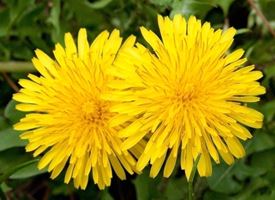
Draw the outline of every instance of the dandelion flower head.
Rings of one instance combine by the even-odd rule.
[[[147,138],[148,142],[137,164],[137,169],[142,170],[149,162],[151,166],[150,176],[155,177],[164,165],[163,175],[168,178],[174,170],[178,156],[181,168],[185,172],[185,176],[189,179],[195,160],[199,159],[197,168],[200,176],[209,176],[212,172],[211,158],[218,164],[222,158],[227,164],[232,164],[235,158],[241,158],[246,154],[240,140],[245,140],[252,137],[247,127],[258,128],[262,126],[263,115],[259,112],[246,106],[246,103],[260,101],[258,95],[265,94],[265,88],[261,86],[257,80],[262,77],[262,72],[254,70],[254,66],[243,66],[247,59],[243,57],[244,51],[240,49],[228,53],[236,31],[233,27],[224,31],[212,29],[209,22],[203,23],[192,15],[187,21],[181,15],[177,15],[173,18],[158,16],[158,23],[161,37],[141,26],[141,34],[153,50],[149,50],[139,43],[129,49],[121,51],[114,65],[108,72],[118,78],[110,83],[112,90],[110,94],[105,96],[106,99],[119,102],[110,109],[118,114],[113,117],[122,123],[127,119],[122,117],[126,114],[136,119],[124,129],[120,131],[119,136],[126,139],[122,145],[123,150],[130,148],[143,138]]]
[[[121,47],[122,39],[119,35],[119,31],[115,30],[111,33],[104,31],[97,37],[91,45],[88,44],[86,29],[80,29],[78,36],[77,46],[74,42],[72,35],[68,32],[65,36],[65,49],[59,44],[57,44],[54,52],[55,61],[40,50],[36,50],[36,57],[32,61],[40,76],[29,74],[29,79],[23,79],[18,82],[23,87],[13,98],[20,103],[16,106],[18,110],[28,112],[24,118],[14,126],[16,130],[24,131],[20,138],[30,141],[26,147],[26,151],[34,151],[33,156],[43,155],[38,165],[39,169],[47,167],[53,179],[59,175],[62,170],[66,169],[64,182],[67,183],[72,179],[76,188],[86,189],[90,172],[94,181],[101,189],[111,184],[112,168],[120,179],[126,179],[124,168],[132,175],[135,164],[134,154],[120,148],[122,141],[117,135],[120,126],[110,126],[109,119],[114,115],[110,111],[111,102],[101,99],[100,95],[108,89],[107,84],[111,78],[105,73],[107,68],[112,64],[120,48],[124,48],[128,45],[133,44],[136,38],[130,37]]]

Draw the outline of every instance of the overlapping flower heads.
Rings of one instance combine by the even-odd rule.
[[[181,15],[176,15],[172,20],[167,17],[158,17],[161,38],[151,31],[141,27],[141,33],[153,50],[149,50],[140,44],[136,44],[132,49],[122,50],[110,73],[117,78],[109,85],[114,91],[105,96],[107,100],[120,102],[116,105],[111,106],[111,111],[119,113],[112,117],[122,123],[129,119],[134,121],[119,133],[121,138],[126,138],[122,146],[124,150],[129,149],[145,137],[148,141],[146,147],[137,164],[137,169],[142,170],[148,163],[152,164],[150,175],[155,178],[164,164],[164,176],[169,178],[174,168],[178,157],[179,157],[181,169],[185,170],[186,177],[189,178],[195,161],[198,157],[198,171],[201,176],[208,176],[212,174],[211,156],[215,162],[219,163],[221,157],[227,164],[233,164],[234,158],[240,158],[245,155],[245,151],[240,141],[252,137],[249,131],[246,127],[261,128],[263,115],[255,110],[247,107],[245,103],[259,101],[258,95],[265,94],[265,89],[256,81],[262,77],[262,72],[253,70],[254,65],[242,67],[246,60],[243,56],[244,51],[240,49],[228,54],[227,52],[233,41],[233,37],[236,31],[232,27],[225,31],[213,29],[207,22],[202,25],[201,21],[192,16],[186,21]]]
[[[109,126],[109,119],[115,115],[108,110],[113,103],[101,99],[100,95],[108,90],[107,83],[112,79],[106,73],[106,69],[112,64],[122,43],[122,39],[119,35],[119,31],[115,30],[110,34],[106,31],[102,32],[94,41],[90,47],[87,38],[87,34],[85,29],[80,29],[78,37],[78,43],[76,47],[72,37],[69,33],[65,35],[65,49],[58,43],[54,52],[55,60],[53,60],[40,50],[36,50],[36,57],[32,60],[35,67],[42,76],[37,76],[30,73],[29,80],[25,79],[18,81],[23,88],[12,98],[21,103],[17,105],[17,109],[29,113],[15,125],[15,129],[24,131],[20,138],[30,140],[25,150],[30,151],[34,151],[33,155],[37,156],[45,152],[37,167],[41,169],[48,166],[48,171],[52,172],[51,178],[57,177],[64,168],[66,168],[65,181],[67,184],[73,177],[75,187],[85,189],[91,172],[95,183],[97,183],[100,189],[110,185],[112,174],[112,168],[120,179],[126,179],[124,168],[132,175],[135,165],[136,159],[127,151],[121,150],[121,146],[122,140],[117,137],[117,131],[122,127],[118,126]],[[135,37],[130,37],[121,48],[125,48],[129,45],[133,45],[135,41]],[[133,150],[133,155],[138,156],[139,153],[138,148]]]
[[[113,169],[121,179],[125,179],[124,168],[131,174],[135,171],[140,171],[151,163],[150,176],[155,177],[164,165],[164,176],[169,177],[174,170],[177,159],[189,180],[195,160],[198,159],[198,171],[201,176],[209,176],[212,172],[211,157],[218,164],[221,158],[228,164],[233,164],[234,158],[242,158],[246,153],[240,141],[253,137],[247,127],[261,128],[264,115],[251,108],[247,107],[246,102],[256,102],[260,100],[258,96],[265,93],[265,88],[260,85],[258,81],[262,76],[262,72],[254,70],[254,66],[243,66],[246,60],[241,49],[228,53],[236,31],[232,27],[225,31],[212,29],[208,22],[203,24],[193,16],[186,21],[182,16],[176,15],[172,20],[168,17],[158,17],[161,38],[151,31],[141,27],[142,35],[151,47],[149,49],[139,43],[135,43],[135,38],[131,35],[121,47],[122,40],[117,29],[110,34],[106,31],[102,32],[89,47],[85,28],[79,31],[77,48],[70,34],[65,34],[65,49],[58,43],[54,51],[55,61],[38,49],[32,62],[41,76],[29,74],[29,80],[23,79],[18,82],[23,88],[13,98],[19,102],[17,109],[29,113],[15,125],[15,129],[24,131],[20,138],[30,140],[25,150],[34,152],[34,156],[43,155],[38,165],[40,169],[48,166],[48,171],[52,172],[52,178],[57,177],[66,167],[65,180],[66,184],[73,178],[75,187],[85,189],[91,172],[95,183],[102,189],[110,185]]]

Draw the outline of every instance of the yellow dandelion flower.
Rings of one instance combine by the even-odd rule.
[[[256,102],[260,100],[257,96],[265,93],[265,89],[256,81],[262,77],[262,72],[253,70],[254,66],[241,66],[247,61],[243,57],[244,51],[239,49],[231,53],[226,53],[233,41],[233,37],[236,32],[232,27],[225,31],[212,29],[208,22],[203,24],[192,15],[187,21],[181,16],[177,14],[172,20],[167,17],[158,16],[161,39],[153,32],[141,26],[141,32],[144,38],[150,45],[153,51],[148,50],[140,44],[121,51],[113,67],[108,72],[118,78],[109,84],[112,89],[111,94],[105,95],[105,99],[120,102],[111,107],[111,111],[119,113],[113,118],[122,123],[127,119],[122,116],[127,115],[137,119],[120,131],[119,136],[126,139],[122,145],[123,150],[130,148],[143,138],[147,138],[148,142],[144,151],[137,163],[137,169],[142,170],[149,162],[152,166],[150,176],[155,177],[164,165],[164,176],[169,177],[174,169],[176,161],[179,154],[181,170],[185,170],[186,177],[189,178],[196,158],[200,155],[197,168],[200,176],[208,176],[212,174],[211,156],[216,163],[220,163],[220,156],[227,164],[233,164],[234,158],[240,158],[245,155],[245,151],[239,139],[244,140],[252,137],[246,126],[254,128],[261,128],[263,115],[257,111],[246,106],[246,102]]]
[[[12,98],[21,103],[17,105],[17,110],[28,112],[14,127],[17,130],[24,131],[20,138],[30,141],[26,147],[26,151],[34,151],[33,155],[37,156],[44,152],[43,156],[39,162],[38,167],[40,169],[47,167],[52,179],[58,176],[65,167],[66,171],[64,182],[67,183],[72,179],[76,188],[85,189],[88,182],[89,174],[91,173],[94,181],[101,189],[111,184],[112,168],[120,179],[126,179],[124,168],[132,175],[136,161],[133,155],[137,154],[138,150],[134,150],[133,154],[120,148],[122,141],[117,134],[119,130],[120,126],[110,126],[109,119],[114,115],[110,110],[111,102],[104,100],[99,96],[108,89],[107,85],[111,77],[106,74],[106,70],[113,62],[120,48],[122,49],[135,42],[135,37],[130,37],[121,47],[122,39],[119,35],[119,31],[115,30],[110,34],[106,31],[102,32],[94,41],[90,46],[87,40],[87,34],[85,29],[80,29],[78,36],[77,47],[70,33],[65,34],[65,48],[58,44],[53,52],[56,60],[53,60],[39,49],[35,51],[37,58],[33,58],[32,62],[41,75],[40,77],[29,73],[29,80],[25,79],[20,80],[19,83],[23,88]]]

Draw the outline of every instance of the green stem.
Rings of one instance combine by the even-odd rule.
[[[194,178],[197,170],[197,167],[200,156],[198,156],[195,161],[193,166],[192,170],[188,183],[188,200],[194,200],[194,196],[193,185]]]
[[[188,200],[193,200],[193,181],[188,181]]]
[[[32,72],[36,71],[32,64],[33,63],[28,62],[16,61],[12,61],[10,62],[0,62],[0,72]]]

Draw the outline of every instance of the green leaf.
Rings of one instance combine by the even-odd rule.
[[[252,63],[257,64],[263,67],[269,67],[275,64],[271,64],[274,63],[274,59],[273,55],[275,55],[275,42],[274,40],[270,40],[264,39],[266,40],[259,40],[253,45],[253,49],[249,57],[249,61]]]
[[[235,193],[241,191],[242,187],[242,185],[233,178],[235,164],[231,166],[226,165],[226,164],[223,163],[218,165],[213,165],[213,172],[212,176],[207,178],[207,181],[209,186],[213,191],[221,193],[230,194]]]
[[[14,173],[8,178],[13,179],[22,179],[32,177],[36,175],[42,174],[47,172],[47,169],[41,170],[40,171],[37,167],[38,163],[38,161],[35,161],[30,164],[25,166],[26,167],[23,167]]]
[[[20,164],[8,169],[1,177],[0,175],[0,183],[4,182],[7,179],[13,174],[14,174],[24,168],[25,168],[30,165],[37,162],[39,160],[37,159],[28,161],[25,162]]]
[[[233,200],[233,199],[222,193],[220,193],[212,191],[207,191],[204,195],[204,196],[203,200],[222,200],[220,199],[225,200]]]
[[[275,147],[275,140],[274,135],[271,135],[267,133],[262,130],[257,130],[259,131],[256,131],[253,137],[247,144],[247,146],[246,151],[248,155],[261,151],[267,150]]]
[[[223,11],[225,16],[227,16],[228,12],[230,6],[234,0],[215,0],[215,3],[222,8]]]
[[[7,130],[0,131],[0,139],[1,137],[0,144],[0,151],[1,151],[14,147],[21,147],[26,145],[26,141],[21,140],[19,136],[21,133],[10,128],[11,129],[5,129]]]
[[[189,17],[190,15],[194,15],[199,17],[201,18],[205,16],[208,11],[216,6],[215,4],[215,0],[200,0],[202,1],[196,0],[181,0],[179,1],[174,1],[174,3],[172,5],[172,11],[170,15],[172,15],[172,16],[179,13],[180,14],[184,15],[185,17]]]
[[[11,126],[8,124],[8,120],[2,116],[0,116],[0,130],[3,130]]]
[[[144,173],[140,175],[134,180],[134,184],[136,189],[137,195],[137,199],[140,200],[149,200],[151,196],[150,193],[151,189],[150,189],[152,185],[151,186],[150,182],[152,183],[148,177],[148,174]]]
[[[20,37],[26,44],[26,37],[41,37],[43,31],[45,31],[43,25],[42,26],[40,21],[39,23],[39,19],[43,17],[44,5],[40,4],[36,4],[28,7],[28,8],[20,18],[18,19],[17,24],[19,24],[19,26],[17,28],[17,32],[14,33],[18,35],[18,37]],[[34,50],[27,46],[26,47],[30,48],[28,49],[32,51]]]
[[[165,195],[167,200],[181,200],[185,198],[183,197],[187,197],[187,190],[188,186],[187,185],[187,181],[185,177],[181,177],[176,179],[177,178],[172,179],[172,178],[167,182],[167,186],[165,191]]]
[[[39,35],[30,35],[30,39],[33,44],[36,48],[43,49],[44,52],[47,53],[51,52],[51,50],[48,45],[46,41],[41,38],[42,37],[38,34]]]
[[[9,119],[12,123],[13,124],[17,122],[23,117],[25,116],[25,113],[19,111],[15,109],[16,103],[17,105],[16,101],[12,100],[11,100],[6,107],[4,112],[4,116]]]
[[[10,52],[6,45],[1,43],[0,41],[0,60],[6,61],[8,60],[10,56]],[[0,38],[1,36],[1,22],[0,24]],[[5,32],[4,34],[6,34]]]
[[[248,184],[246,186],[242,191],[242,192],[235,196],[234,197],[235,200],[238,200],[257,199],[256,194],[255,196],[256,191],[268,185],[268,181],[262,178],[256,177],[255,179],[251,179],[253,180]],[[260,198],[262,200],[266,198]],[[261,196],[262,197],[263,197],[262,193]]]
[[[244,160],[239,160],[237,164],[235,166],[233,170],[234,176],[236,176],[237,177],[239,181],[244,181],[248,178],[254,177],[258,177],[263,174],[266,173],[266,170],[253,166],[249,165],[246,164]]]
[[[5,193],[9,191],[13,189],[6,184],[7,183],[2,183],[0,186],[0,187],[4,193]],[[0,197],[0,199],[1,199],[1,198]]]
[[[10,22],[9,13],[8,9],[3,9],[5,10],[0,10],[0,17],[1,21],[0,26],[0,37],[2,37],[6,35],[8,33],[9,27]]]
[[[33,159],[30,155],[25,153],[25,151],[21,148],[12,148],[0,152],[0,182],[2,182],[9,178],[12,175],[18,171],[34,163],[38,164],[37,163],[38,159]],[[31,171],[24,169],[27,170],[21,173],[35,174],[39,173],[37,171],[29,172]],[[40,172],[43,173],[44,173],[44,171]],[[33,170],[33,168],[30,169]],[[20,175],[18,174],[17,174],[18,176]],[[20,176],[23,177],[23,175]]]
[[[16,19],[17,21],[24,13],[25,12],[26,12],[31,5],[34,4],[34,0],[13,0],[11,1],[7,1],[9,2],[8,5],[10,9],[10,15],[11,21],[12,23],[16,23]]]
[[[252,165],[259,168],[267,170],[269,169],[273,169],[275,166],[275,148],[272,149],[260,152],[253,154],[251,162]]]
[[[98,24],[104,23],[104,17],[100,11],[99,13],[99,10],[93,8],[93,6],[89,6],[90,3],[85,0],[81,0],[77,1],[73,0],[69,0],[65,2],[68,3],[68,7],[75,13],[77,19],[80,23],[80,26],[93,25],[98,26]]]
[[[87,1],[85,1],[85,5],[88,7],[92,8],[93,9],[101,9],[105,7],[111,2],[113,1],[111,0],[99,0],[92,3]]]
[[[269,85],[269,82],[272,77],[275,77],[275,65],[272,65],[265,67],[263,71],[264,71],[265,76],[263,81],[263,85],[266,87],[270,86]]]
[[[14,52],[13,51],[12,56],[14,56],[14,58],[26,60],[31,60],[31,59],[33,56],[33,51],[28,48],[29,47],[24,46],[14,43],[12,43],[11,46],[13,49],[17,49],[18,50]]]
[[[251,33],[251,30],[247,28],[240,28],[242,29],[237,29],[236,35],[246,34],[247,33]]]
[[[275,100],[270,100],[272,101],[267,102],[260,107],[259,107],[261,112],[263,113],[265,118],[264,119],[266,123],[268,123],[272,121],[274,117],[275,111]]]
[[[102,191],[101,194],[101,200],[114,200],[112,196],[110,194],[107,189],[106,189]]]
[[[275,0],[259,0],[257,1],[256,1],[259,5],[262,11],[267,19],[268,20],[275,20],[275,11],[274,13],[275,7]]]
[[[53,25],[54,29],[51,31],[52,37],[54,42],[61,42],[63,39],[63,33],[61,33],[60,24],[60,13],[61,9],[60,7],[61,3],[60,0],[54,0],[52,8],[50,12],[50,17],[48,18],[48,22]]]
[[[69,195],[70,191],[72,191],[74,189],[73,184],[63,184],[63,181],[62,184],[57,184],[56,182],[54,183],[50,183],[50,186],[54,186],[52,187],[51,188],[51,193],[54,195]],[[81,197],[80,199],[82,199]]]
[[[0,151],[0,175],[6,172],[7,170],[30,160],[33,159],[30,154],[26,154],[24,148],[16,147],[18,148],[13,148],[7,149],[3,151]]]
[[[164,7],[170,6],[173,2],[175,0],[150,0],[151,3],[158,6],[166,6]]]
[[[268,79],[274,76],[275,76],[275,65],[270,65],[272,66],[266,66],[268,67],[264,68],[264,72],[266,76],[267,80]]]
[[[154,198],[158,193],[156,186],[157,186],[157,179],[153,179],[149,177],[149,172],[148,170],[144,170],[144,171],[142,174],[138,175],[136,179],[134,180],[134,184],[136,189],[137,195],[137,199],[140,200],[149,200]]]

